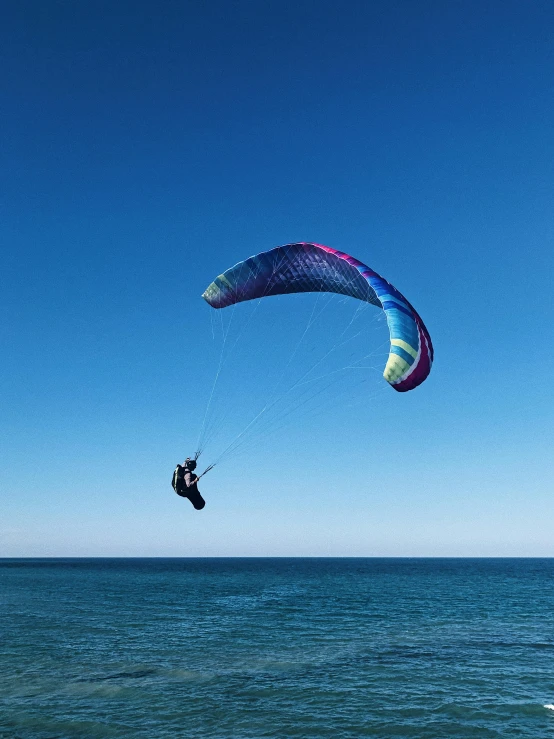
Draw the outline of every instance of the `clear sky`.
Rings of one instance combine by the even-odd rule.
[[[553,495],[554,392],[552,271],[554,263],[554,5],[548,1],[345,1],[43,2],[4,2],[1,22],[0,251],[1,310],[0,411],[0,556],[409,555],[554,556]],[[421,312],[435,342],[436,362],[427,383],[409,394],[397,394],[374,373],[376,396],[359,391],[327,412],[303,415],[240,458],[215,468],[200,486],[208,504],[200,514],[169,487],[173,465],[193,450],[218,360],[209,308],[199,296],[218,273],[256,252],[301,239],[349,252],[391,280]],[[275,354],[296,322],[296,303],[277,302],[278,329],[258,324],[259,338],[248,349],[250,375],[228,373],[229,393],[247,411],[264,394]]]

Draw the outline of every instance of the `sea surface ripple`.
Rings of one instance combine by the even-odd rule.
[[[0,738],[5,739],[74,739],[124,737],[212,739],[249,738],[357,739],[364,737],[416,739],[553,739],[554,730],[554,559],[250,559],[0,559]]]

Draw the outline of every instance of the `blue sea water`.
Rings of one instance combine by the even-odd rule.
[[[554,738],[554,711],[544,707],[554,703],[554,560],[522,559],[24,559],[0,561],[0,738],[5,739],[41,739],[135,737],[358,739],[364,737],[435,739]]]

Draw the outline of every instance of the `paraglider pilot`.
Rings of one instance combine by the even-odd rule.
[[[187,458],[182,465],[178,464],[173,474],[172,485],[176,493],[181,497],[188,498],[196,510],[201,510],[205,505],[205,501],[198,490],[197,485],[199,478],[195,473],[196,463],[194,459]]]

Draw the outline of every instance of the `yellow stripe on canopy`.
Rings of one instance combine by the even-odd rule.
[[[400,347],[413,357],[414,359],[417,358],[417,351],[406,342],[400,339],[394,338],[396,339],[391,339],[391,344]]]

